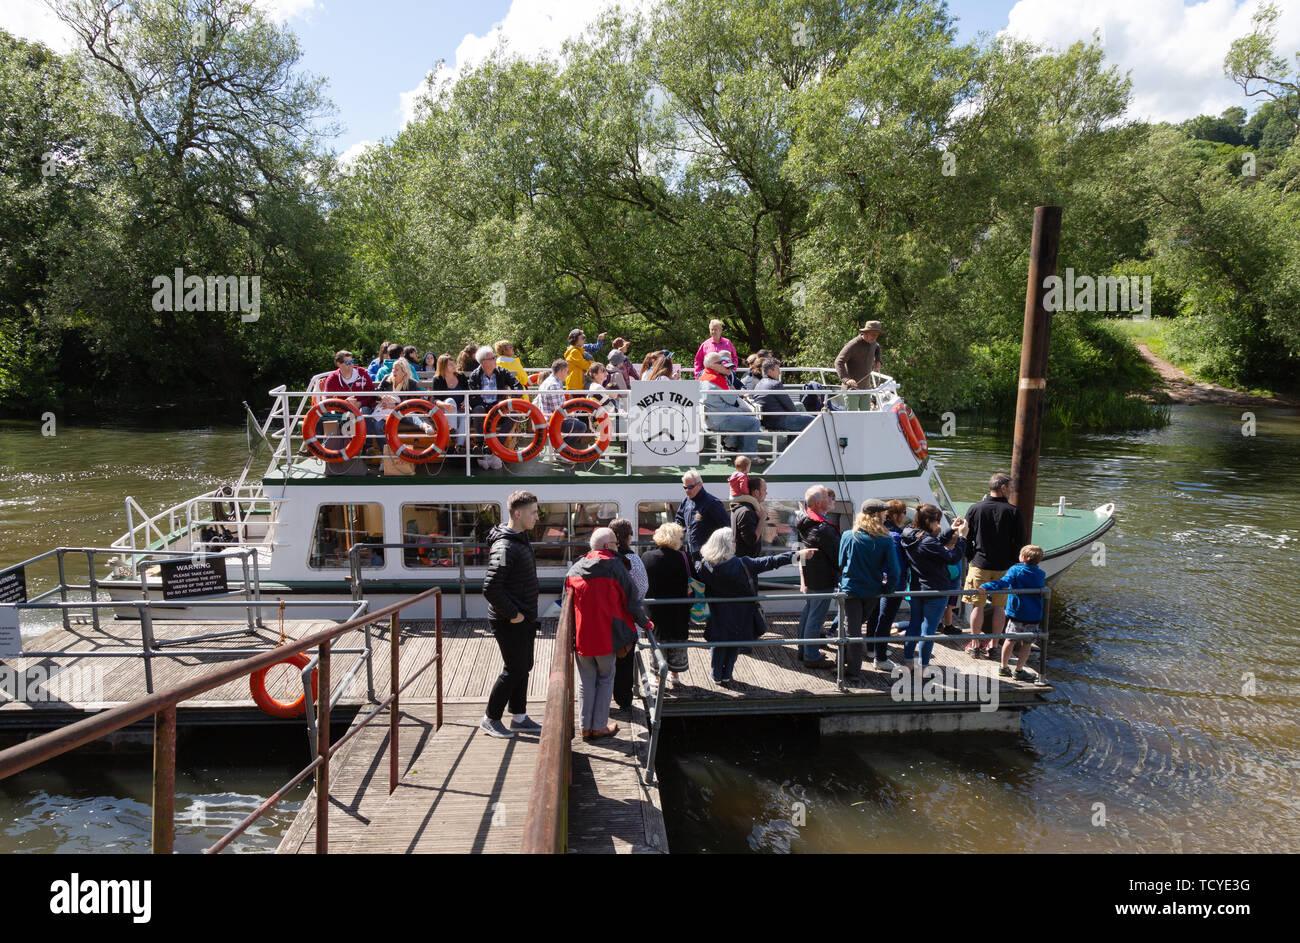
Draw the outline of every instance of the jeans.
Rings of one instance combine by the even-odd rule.
[[[579,685],[579,730],[604,730],[608,728],[609,713],[615,673],[615,656],[613,653],[596,657],[576,655],[576,663]]]
[[[879,602],[878,597],[860,597],[848,596],[845,600],[845,623],[843,632],[846,637],[862,638],[862,623],[867,622],[873,631]],[[860,643],[851,643],[843,647],[843,656],[846,674],[854,674],[860,671],[864,646]]]
[[[493,619],[493,633],[503,657],[503,669],[490,692],[486,713],[489,718],[500,721],[507,706],[514,715],[526,713],[528,677],[533,665],[534,642],[539,622],[526,616],[519,624]]]
[[[462,405],[458,405],[453,413],[443,413],[450,427],[449,444],[456,444],[463,448],[465,447],[467,426],[467,419]]]
[[[895,619],[902,602],[902,597],[891,597],[882,600],[875,629],[871,634],[877,638],[888,639]],[[879,657],[886,657],[883,651]]]
[[[819,638],[824,621],[833,599],[825,598],[806,601],[799,620],[798,632],[800,639],[810,639]],[[813,661],[821,655],[821,650],[819,646],[802,646],[800,650],[800,657],[806,661]]]
[[[732,673],[740,651],[739,646],[729,646],[727,647],[713,647],[711,657],[712,679],[716,682],[732,680]]]
[[[907,635],[912,636],[918,635],[931,636],[936,635],[946,604],[946,597],[934,597],[918,598],[914,596],[910,599],[911,615]],[[920,643],[921,651],[921,666],[925,668],[929,665],[933,643],[926,641]],[[909,661],[913,660],[917,642],[907,642],[904,646],[904,658]]]
[[[757,452],[757,434],[760,429],[759,419],[750,412],[724,412],[714,411],[706,413],[706,426],[709,431],[728,432],[742,432],[750,434],[738,436],[723,436],[723,446],[729,451],[734,451],[748,454]]]

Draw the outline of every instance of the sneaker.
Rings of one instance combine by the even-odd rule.
[[[1001,666],[1003,667],[999,667],[998,674],[999,677],[1012,677],[1013,674],[1010,668],[1005,666]]]
[[[523,720],[512,720],[510,730],[517,733],[541,734],[542,725],[526,715]]]
[[[1022,668],[1017,668],[1014,673],[1015,679],[1020,681],[1035,682],[1038,680],[1037,674],[1031,670]]]
[[[479,726],[482,731],[490,736],[505,739],[511,739],[514,735],[512,731],[506,728],[501,721],[484,717],[480,722]]]
[[[973,658],[979,658],[983,654],[979,644],[973,641],[968,643],[964,648],[964,653]]]
[[[883,659],[873,659],[873,668],[879,671],[892,672],[899,666],[889,658]]]

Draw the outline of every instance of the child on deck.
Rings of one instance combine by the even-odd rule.
[[[1030,544],[1021,548],[1019,555],[1020,563],[1014,565],[998,580],[982,583],[979,588],[983,592],[1011,589],[1042,589],[1045,585],[1045,573],[1037,564],[1043,559],[1042,547]],[[1006,632],[1037,632],[1042,619],[1043,596],[1036,594],[1016,594],[1009,595],[1006,611]],[[999,676],[1012,677],[1009,661],[1013,648],[1017,650],[1017,667],[1013,676],[1019,681],[1034,681],[1038,676],[1026,667],[1032,650],[1032,640],[1020,640],[1006,639],[1002,648]],[[982,595],[975,601],[977,605],[983,605],[984,599]]]
[[[751,466],[751,460],[747,457],[742,455],[736,457],[734,464],[736,470],[728,479],[730,498],[735,499],[740,496],[749,494],[749,478],[748,473]]]

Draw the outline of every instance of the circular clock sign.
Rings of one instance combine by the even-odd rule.
[[[691,426],[689,418],[684,408],[671,402],[658,402],[649,406],[643,414],[641,426],[642,441],[646,449],[655,454],[664,457],[669,457],[688,449]]]

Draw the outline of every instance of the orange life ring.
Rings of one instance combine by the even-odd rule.
[[[901,402],[892,407],[901,429],[915,457],[921,461],[925,461],[928,454],[928,446],[925,434],[919,421],[910,407],[905,403]]]
[[[268,715],[284,719],[291,719],[303,715],[305,708],[305,694],[299,694],[295,701],[279,701],[266,690],[265,675],[273,665],[250,674],[249,679],[250,690],[255,704]],[[311,660],[303,653],[299,652],[285,658],[276,664],[288,664],[302,670]],[[311,682],[313,698],[318,697],[318,672],[312,671]]]
[[[539,455],[545,445],[547,426],[543,415],[537,406],[522,398],[512,398],[497,403],[489,409],[484,420],[484,434],[489,450],[504,462],[513,463],[520,463],[528,461]],[[517,450],[510,449],[498,439],[497,429],[501,418],[506,412],[525,413],[532,426],[532,437],[526,446]]]
[[[365,443],[367,434],[366,426],[357,407],[342,398],[330,397],[313,406],[306,416],[303,425],[303,444],[311,453],[327,462],[335,463],[353,458],[360,453]],[[344,449],[328,449],[320,443],[316,434],[317,425],[326,412],[349,412],[354,418],[354,431],[351,439]]]
[[[584,463],[594,460],[606,451],[612,438],[612,424],[603,407],[591,398],[577,398],[568,401],[554,411],[549,421],[548,428],[549,437],[552,445],[563,458],[576,463]],[[571,412],[587,414],[597,424],[595,444],[580,450],[571,447],[565,439],[562,429],[564,420],[572,417]]]
[[[387,442],[395,456],[412,463],[423,463],[443,456],[449,439],[450,428],[442,409],[425,399],[410,399],[404,401],[390,412],[385,421],[384,431]],[[431,416],[435,428],[431,443],[423,449],[418,451],[408,442],[403,442],[398,433],[401,417],[417,410]]]

